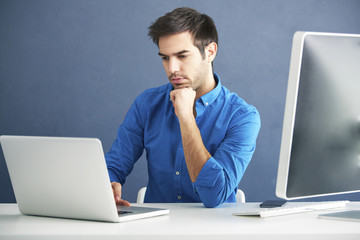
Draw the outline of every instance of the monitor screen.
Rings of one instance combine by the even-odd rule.
[[[360,192],[360,35],[305,32],[296,32],[293,39],[287,94],[285,108],[281,146],[276,187],[276,195],[281,198],[288,199],[295,199],[354,192]]]

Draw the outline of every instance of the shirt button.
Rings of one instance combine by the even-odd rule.
[[[180,173],[179,171],[176,171],[176,172],[177,177]]]
[[[180,195],[177,197],[179,201],[180,200],[181,200],[182,197]]]
[[[208,102],[205,102],[205,105],[208,106]]]

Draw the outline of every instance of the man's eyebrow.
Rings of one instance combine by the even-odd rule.
[[[174,54],[175,55],[179,55],[189,52],[189,50],[183,50],[181,51],[180,51]],[[160,52],[157,54],[160,56],[167,56],[167,55]]]

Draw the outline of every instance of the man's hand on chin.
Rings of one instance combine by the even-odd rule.
[[[194,103],[196,95],[196,91],[189,87],[185,87],[187,88],[183,88],[175,89],[172,91],[170,93],[171,100],[175,109],[175,113],[179,119],[183,118],[183,117],[187,118],[188,117],[194,116]]]

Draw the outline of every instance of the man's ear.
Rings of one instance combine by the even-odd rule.
[[[215,42],[211,42],[205,49],[205,50],[207,57],[209,63],[213,62],[214,58],[215,59],[217,52],[217,44]]]

